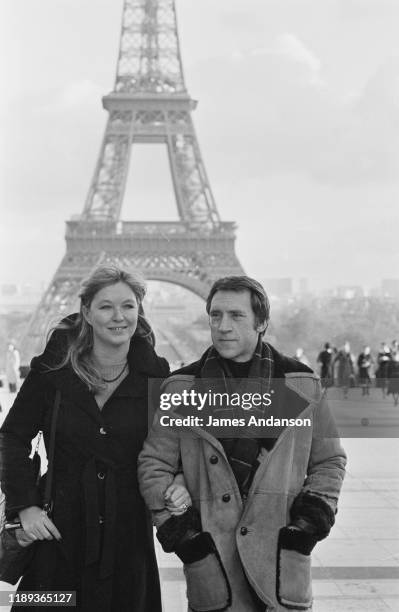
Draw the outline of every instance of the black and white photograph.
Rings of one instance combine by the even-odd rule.
[[[1,139],[0,202],[0,604],[1,610],[73,608],[82,612],[395,612],[399,605],[399,3],[391,0],[2,0],[0,8]]]

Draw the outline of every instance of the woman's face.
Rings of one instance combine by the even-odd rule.
[[[130,287],[122,282],[108,286],[98,291],[94,297],[89,307],[84,307],[83,311],[86,319],[92,327],[94,344],[112,347],[118,347],[124,344],[128,344],[136,329],[138,320],[138,302],[134,293]]]

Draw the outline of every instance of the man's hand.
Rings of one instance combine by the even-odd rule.
[[[167,489],[164,495],[165,503],[167,509],[172,515],[177,516],[184,514],[188,508],[192,505],[191,497],[188,491],[184,485],[173,482]]]
[[[50,540],[54,539],[61,540],[61,535],[56,527],[44,510],[36,506],[31,506],[20,511],[19,516],[23,531],[23,534],[17,532],[16,536],[19,542],[23,545],[38,540]]]

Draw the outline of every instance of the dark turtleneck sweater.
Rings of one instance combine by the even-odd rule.
[[[252,357],[249,361],[243,362],[239,362],[228,359],[222,359],[224,368],[229,375],[230,373],[232,378],[247,378],[249,373],[252,362]]]

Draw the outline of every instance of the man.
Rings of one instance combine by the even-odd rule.
[[[317,359],[317,363],[320,363],[320,375],[321,383],[325,389],[331,386],[333,382],[332,364],[333,356],[333,351],[331,347],[329,342],[324,343],[324,349],[320,352]]]
[[[186,428],[161,425],[165,411],[160,410],[139,458],[139,475],[141,491],[158,529],[157,537],[167,552],[174,551],[184,563],[189,610],[202,611],[256,612],[311,609],[310,552],[317,542],[327,536],[333,524],[346,461],[345,453],[340,445],[329,409],[322,395],[319,380],[308,367],[284,356],[262,340],[268,324],[270,307],[266,293],[258,282],[245,276],[232,276],[215,281],[206,303],[213,344],[198,361],[183,368],[166,380],[161,397],[182,397],[189,389],[228,392],[251,389],[254,409],[262,412],[254,398],[260,396],[272,397],[276,411],[295,417],[310,417],[311,427],[279,427],[272,429],[271,438],[263,427],[258,437],[248,434],[249,428],[231,428],[232,438],[226,432],[219,436],[197,422]],[[192,507],[179,516],[170,515],[164,493],[177,472],[182,472],[192,500]],[[239,413],[239,408],[223,407],[220,411],[210,402],[201,410],[204,415]],[[175,416],[187,414],[186,406],[172,409]]]

